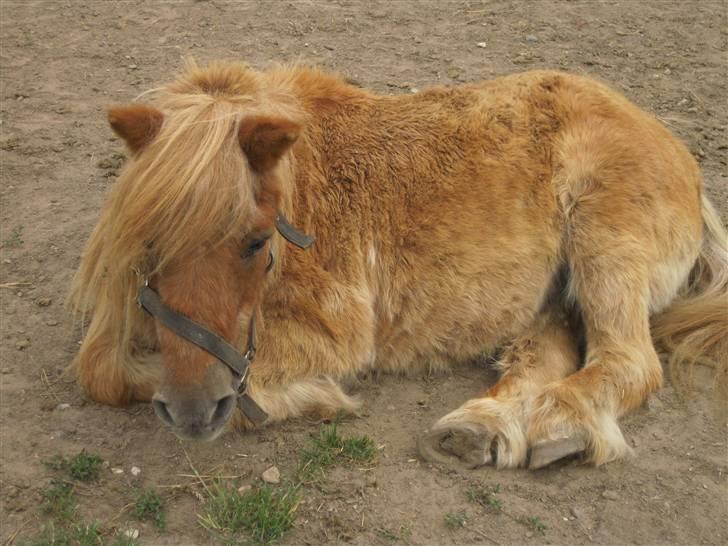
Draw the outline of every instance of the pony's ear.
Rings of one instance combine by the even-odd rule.
[[[300,131],[300,126],[296,123],[285,118],[265,115],[254,115],[241,120],[238,132],[239,143],[251,166],[256,172],[264,172],[272,168],[296,140]]]
[[[111,108],[108,112],[108,120],[115,133],[124,140],[132,153],[136,154],[154,139],[162,125],[164,117],[162,113],[154,108],[143,104],[131,104]]]

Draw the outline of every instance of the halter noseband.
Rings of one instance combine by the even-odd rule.
[[[221,337],[164,304],[159,295],[148,283],[146,279],[137,296],[137,302],[139,306],[177,335],[198,346],[228,366],[238,380],[238,406],[245,416],[256,426],[263,424],[268,417],[266,413],[247,393],[247,382],[250,366],[256,356],[256,321],[254,312],[249,322],[246,353],[242,354],[232,345]],[[291,225],[279,210],[275,220],[277,231],[288,241],[302,249],[310,247],[315,237],[306,234]],[[274,263],[274,256],[271,250],[266,271],[270,270]]]

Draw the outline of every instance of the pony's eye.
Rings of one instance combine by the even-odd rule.
[[[264,238],[265,239],[256,239],[251,241],[243,250],[241,254],[242,258],[249,258],[253,256],[261,250],[265,246],[268,239]]]

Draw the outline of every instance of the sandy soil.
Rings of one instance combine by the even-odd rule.
[[[607,81],[664,122],[688,144],[703,167],[710,195],[728,217],[727,62],[728,19],[725,2],[701,1],[427,2],[277,1],[73,1],[3,0],[0,4],[0,65],[1,238],[0,433],[0,536],[20,544],[39,527],[38,505],[51,473],[40,461],[56,453],[71,455],[85,447],[126,472],[116,475],[105,469],[97,486],[81,489],[81,513],[104,523],[108,532],[131,525],[139,529],[142,544],[201,544],[212,540],[196,521],[201,486],[190,476],[190,461],[202,474],[221,472],[251,483],[272,463],[286,476],[294,471],[298,451],[318,425],[299,420],[247,435],[229,434],[212,445],[185,444],[164,430],[147,404],[117,410],[88,402],[61,373],[77,351],[79,335],[70,324],[62,302],[82,248],[123,159],[123,148],[106,126],[104,110],[172,77],[180,69],[182,57],[240,59],[260,68],[272,61],[303,60],[318,63],[382,93],[405,93],[431,85],[470,82],[532,68],[549,67],[589,74]],[[681,400],[669,386],[624,422],[625,433],[634,448],[634,458],[595,469],[568,462],[540,472],[480,470],[462,473],[424,464],[416,457],[415,438],[436,419],[482,389],[494,377],[475,364],[448,377],[382,378],[364,381],[357,387],[366,402],[362,417],[341,424],[343,434],[366,433],[381,447],[375,466],[335,468],[317,487],[307,489],[295,526],[285,540],[292,544],[352,543],[357,544],[586,543],[610,544],[645,543],[725,544],[728,540],[727,427],[703,399]],[[162,490],[168,512],[168,531],[159,534],[152,525],[133,522],[126,507],[139,485]],[[472,486],[500,487],[501,512],[491,512],[467,502],[466,491]],[[452,532],[445,526],[444,515],[466,510],[469,524]],[[548,527],[543,536],[519,521],[523,517],[538,517]],[[132,465],[142,468],[139,477],[129,473]]]

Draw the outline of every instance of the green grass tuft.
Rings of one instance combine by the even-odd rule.
[[[142,492],[136,499],[133,511],[133,514],[138,520],[153,521],[159,530],[164,530],[166,524],[165,513],[164,514],[161,498],[153,490],[149,489]]]
[[[541,521],[539,517],[532,516],[530,517],[520,517],[517,521],[529,527],[540,534],[545,536],[545,531],[547,530],[547,526]]]
[[[336,463],[338,459],[342,457],[351,461],[364,462],[369,462],[373,460],[376,454],[376,448],[373,441],[368,436],[356,436],[349,438],[343,438],[338,434],[337,425],[335,423],[328,425],[322,425],[317,436],[311,438],[310,445],[302,449],[300,454],[301,460],[297,473],[298,479],[302,481],[309,481],[322,471],[323,469]]]
[[[67,459],[59,455],[55,455],[50,459],[42,461],[46,466],[56,471],[66,471],[69,477],[83,482],[95,481],[98,477],[101,463],[104,462],[102,458],[96,455],[89,455],[82,451],[69,459]]]
[[[394,544],[401,541],[406,543],[411,535],[412,531],[409,526],[401,525],[398,531],[394,531],[388,528],[383,527],[375,530],[381,537],[387,540],[389,544]]]
[[[290,484],[275,488],[267,484],[243,493],[227,488],[222,483],[217,483],[207,504],[205,516],[200,516],[200,524],[210,531],[219,533],[224,536],[246,531],[256,544],[269,544],[278,540],[293,524],[300,499],[299,486]]]
[[[469,488],[466,492],[468,500],[472,503],[478,504],[485,508],[495,512],[499,512],[503,510],[503,501],[497,498],[496,496],[500,491],[500,485],[497,484],[489,490],[482,488]]]
[[[40,509],[45,513],[51,516],[54,520],[61,521],[70,521],[75,519],[77,513],[75,496],[72,484],[63,480],[54,479],[47,490],[43,492],[43,501]]]
[[[460,528],[465,526],[467,521],[467,513],[463,511],[455,513],[449,513],[445,515],[445,523],[448,528],[452,530]]]
[[[23,224],[13,228],[9,237],[3,241],[3,246],[8,247],[17,247],[21,246],[24,242],[22,238],[22,233],[24,228]]]
[[[104,462],[102,458],[96,455],[88,455],[83,451],[70,459],[68,469],[70,476],[75,479],[82,481],[95,481],[98,477],[101,463]]]

